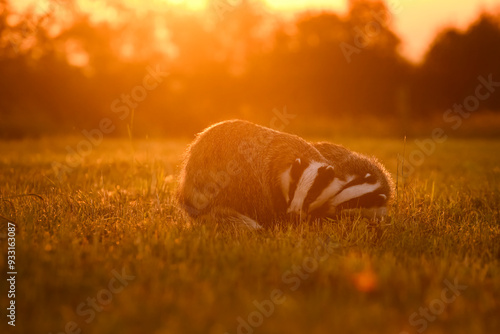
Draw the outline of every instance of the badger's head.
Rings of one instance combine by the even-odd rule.
[[[374,158],[352,152],[349,158],[342,162],[338,167],[338,171],[343,175],[347,182],[343,185],[342,190],[335,195],[330,202],[330,208],[336,208],[327,212],[329,216],[360,209],[362,215],[369,218],[379,218],[384,217],[387,211],[387,207],[393,196],[393,185],[391,176],[379,162]]]
[[[387,203],[391,196],[391,186],[384,173],[378,165],[367,160],[357,161],[354,168],[344,168],[347,166],[336,166],[314,161],[307,161],[303,159],[296,159],[292,165],[281,176],[281,183],[283,194],[287,203],[287,213],[297,215],[301,217],[311,216],[316,217],[333,217],[346,210],[359,209],[364,216],[371,217],[380,217],[385,215]]]

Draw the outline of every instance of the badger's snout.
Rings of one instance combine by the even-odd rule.
[[[304,211],[302,207],[297,203],[292,202],[288,208],[287,210],[287,214],[296,215],[300,215],[304,213]]]

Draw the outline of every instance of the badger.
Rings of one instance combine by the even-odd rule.
[[[357,203],[363,205],[372,203],[365,200],[382,187],[382,183],[378,178],[380,169],[377,164],[364,165],[365,159],[359,155],[359,164],[343,163],[335,164],[337,153],[331,147],[328,151],[324,143],[311,144],[298,136],[281,132],[241,120],[230,120],[212,125],[197,135],[186,151],[179,176],[177,198],[182,208],[193,218],[198,221],[214,221],[220,223],[242,224],[253,229],[258,229],[293,217],[299,220],[333,216],[339,209],[352,207],[356,197],[360,199]],[[347,156],[358,157],[347,150],[338,158],[352,161]],[[358,177],[357,170],[366,172],[361,181]],[[325,149],[324,156],[318,148]],[[352,166],[356,171],[346,171]],[[376,194],[381,198],[384,192]]]
[[[223,221],[241,223],[252,228],[259,228],[287,218],[291,215],[306,216],[308,210],[303,210],[304,206],[311,201],[311,194],[317,194],[315,190],[325,188],[335,176],[334,169],[314,146],[298,136],[277,131],[242,120],[230,120],[212,125],[197,135],[186,151],[179,178],[177,198],[182,208],[192,217],[199,220],[209,218],[219,222]]]
[[[330,191],[336,194],[334,196],[330,196],[327,189],[325,196],[330,198],[327,205],[324,206],[324,215],[331,217],[337,216],[342,213],[347,213],[352,212],[352,209],[360,209],[361,214],[366,217],[373,218],[383,218],[386,214],[388,205],[391,203],[394,191],[394,184],[391,176],[381,163],[375,158],[351,151],[343,146],[327,142],[311,143],[334,167],[336,172],[337,177],[344,181],[342,186],[331,184]]]

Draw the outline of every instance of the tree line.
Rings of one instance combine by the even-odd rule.
[[[141,12],[110,2],[108,8],[115,20],[99,20],[78,8],[78,3],[73,1],[52,1],[44,10],[33,8],[22,15],[15,15],[8,0],[0,0],[0,130],[3,137],[63,133],[96,127],[103,118],[110,118],[117,126],[116,135],[127,133],[185,135],[216,121],[231,118],[267,120],[272,109],[284,107],[315,117],[335,120],[340,117],[361,117],[368,115],[382,119],[423,119],[437,117],[475,93],[480,79],[489,80],[493,90],[500,81],[500,14],[483,13],[463,31],[452,27],[439,31],[419,64],[414,64],[400,54],[402,41],[392,28],[395,9],[377,0],[351,0],[347,14],[342,15],[328,11],[303,13],[290,21],[266,10],[260,2],[215,0],[204,13],[170,9]],[[500,92],[479,100],[474,110],[500,111]]]

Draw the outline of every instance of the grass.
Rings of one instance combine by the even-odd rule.
[[[16,257],[17,261],[16,328],[8,328],[14,333],[180,333],[418,333],[494,333],[500,330],[500,155],[500,139],[450,139],[439,145],[411,174],[399,179],[398,197],[385,223],[376,226],[358,218],[328,221],[306,226],[282,226],[260,233],[237,231],[220,226],[192,226],[179,211],[173,200],[177,167],[187,141],[106,139],[60,180],[50,167],[53,161],[64,162],[67,145],[76,148],[80,138],[46,138],[38,140],[0,142],[0,215],[17,223]],[[346,139],[339,141],[353,149],[378,156],[395,175],[403,145],[400,139]],[[0,269],[7,271],[5,238],[1,245]],[[410,139],[406,148],[406,157],[418,147]],[[460,285],[456,295],[445,288],[452,283]],[[122,272],[135,278],[117,280],[115,276]],[[7,305],[6,291],[0,294],[2,309]],[[2,221],[3,234],[7,224]]]

